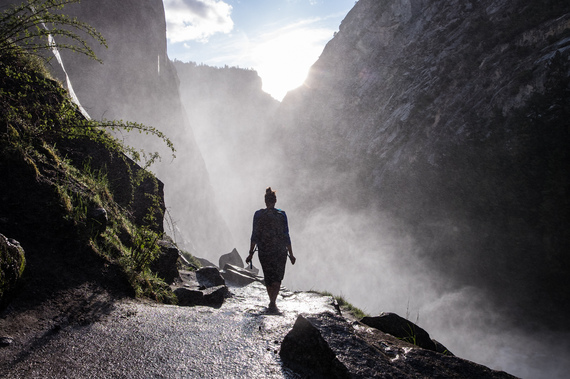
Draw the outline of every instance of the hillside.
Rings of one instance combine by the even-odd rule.
[[[21,246],[25,256],[25,269],[14,287],[1,281],[2,309],[9,305],[12,312],[36,310],[24,324],[33,324],[41,319],[67,316],[70,322],[78,322],[91,316],[113,298],[143,296],[166,302],[176,302],[175,297],[165,283],[149,271],[149,264],[159,256],[157,241],[163,237],[164,200],[162,183],[125,155],[126,147],[107,133],[103,123],[86,120],[58,82],[50,78],[38,59],[24,54],[14,55],[3,51],[0,63],[0,87],[2,91],[0,102],[0,121],[4,128],[0,134],[0,173],[3,179],[0,185],[0,234],[13,244]],[[2,278],[12,276],[11,268],[2,263]],[[118,128],[128,126],[117,122]],[[17,301],[9,302],[15,296]]]
[[[166,51],[166,25],[162,0],[139,1],[135,0],[116,1],[112,0],[86,0],[65,5],[65,13],[91,25],[106,38],[108,48],[93,45],[94,52],[102,60],[102,64],[81,55],[62,51],[63,62],[80,102],[93,119],[127,120],[155,127],[177,144],[176,159],[172,159],[171,154],[163,144],[134,133],[117,136],[132,145],[149,153],[159,151],[163,159],[152,167],[152,171],[165,185],[165,198],[167,210],[167,227],[172,238],[187,250],[201,256],[213,258],[234,248],[233,240],[216,204],[209,178],[200,149],[196,143],[193,128],[181,103],[179,91],[179,79]],[[63,75],[57,65],[51,65],[57,78],[63,81]],[[15,2],[7,0],[0,0],[0,6]]]

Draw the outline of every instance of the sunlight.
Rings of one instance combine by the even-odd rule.
[[[254,59],[257,63],[255,67],[263,82],[263,90],[276,99],[281,101],[288,91],[298,87],[305,81],[309,68],[314,64],[322,51],[324,43],[332,38],[332,31],[328,29],[313,29],[292,26],[264,36],[264,41],[256,46],[253,51]]]

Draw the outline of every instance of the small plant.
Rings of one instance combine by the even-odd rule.
[[[401,338],[400,339],[406,342],[410,343],[414,345],[418,345],[417,342],[417,336],[415,330],[415,325],[408,323],[407,325],[408,327],[406,333],[409,334],[405,337]]]
[[[324,296],[330,296],[337,302],[338,306],[343,308],[354,315],[354,316],[359,319],[370,316],[360,309],[356,307],[347,301],[342,295],[336,296],[331,293],[327,291],[308,291],[320,294]]]
[[[134,234],[134,246],[131,251],[130,255],[133,262],[135,271],[143,271],[147,270],[151,262],[158,256],[159,250],[158,242],[159,238],[158,234],[147,227],[138,227]]]

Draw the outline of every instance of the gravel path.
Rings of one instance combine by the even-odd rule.
[[[299,313],[312,314],[334,309],[330,298],[313,293],[282,291],[278,303],[281,315],[273,315],[266,312],[267,295],[263,286],[257,282],[246,287],[230,289],[233,295],[221,308],[169,306],[136,302],[121,302],[108,317],[87,326],[68,326],[46,336],[12,358],[10,362],[4,362],[3,367],[10,367],[0,377],[11,378],[227,378],[292,378],[297,376],[281,364],[278,353],[282,339],[292,327]]]

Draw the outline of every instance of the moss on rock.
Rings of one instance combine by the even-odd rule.
[[[10,299],[22,276],[26,265],[25,252],[18,242],[11,240],[0,234],[0,309],[4,308]]]

